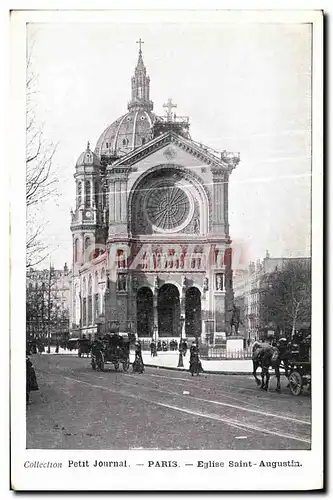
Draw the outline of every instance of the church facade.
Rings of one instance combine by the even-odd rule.
[[[71,228],[73,245],[72,302],[71,323],[74,334],[95,337],[98,333],[117,329],[121,332],[131,332],[143,339],[154,339],[196,338],[210,342],[218,337],[223,338],[230,332],[230,317],[233,299],[232,280],[232,267],[228,215],[228,187],[230,175],[239,162],[239,154],[215,151],[192,140],[189,131],[189,118],[176,116],[171,99],[165,106],[167,116],[160,117],[153,113],[153,103],[150,99],[150,80],[144,64],[140,42],[138,60],[131,82],[131,99],[128,104],[128,112],[111,124],[101,135],[93,151],[89,144],[77,161],[75,170],[76,196],[75,210],[71,211]]]

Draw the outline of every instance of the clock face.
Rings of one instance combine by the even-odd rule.
[[[92,216],[92,213],[90,211],[86,211],[86,214],[85,214],[88,219],[89,217],[89,220]]]

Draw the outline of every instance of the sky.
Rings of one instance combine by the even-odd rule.
[[[43,205],[40,216],[46,224],[43,237],[50,246],[52,262],[56,268],[72,261],[72,250],[70,226],[70,209],[74,208],[75,186],[73,175],[76,161],[89,140],[93,148],[106,127],[127,111],[127,104],[130,98],[130,82],[137,60],[139,38],[143,39],[143,57],[150,79],[150,96],[154,103],[154,113],[164,115],[163,103],[170,97],[177,106],[177,115],[190,116],[190,132],[193,139],[217,150],[240,152],[241,161],[230,177],[229,200],[230,238],[244,246],[248,260],[263,258],[267,249],[272,257],[310,256],[311,203],[311,24],[201,23],[63,23],[28,23],[27,38],[31,53],[31,69],[37,76],[37,92],[35,96],[36,119],[42,124],[45,138],[58,144],[53,166],[58,178],[58,197]]]

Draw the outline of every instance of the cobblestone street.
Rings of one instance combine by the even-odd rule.
[[[261,392],[250,375],[223,375],[203,374],[198,377],[191,377],[190,373],[147,367],[143,375],[119,372],[115,372],[112,365],[107,365],[104,372],[92,372],[89,358],[81,358],[65,355],[38,355],[31,358],[35,367],[40,391],[31,393],[31,403],[27,408],[27,448],[56,449],[226,449],[268,449],[310,449],[311,427],[310,423],[311,401],[308,393],[297,397],[292,396],[286,386],[286,379],[282,376],[282,394],[275,393],[276,378],[271,376],[269,393]]]

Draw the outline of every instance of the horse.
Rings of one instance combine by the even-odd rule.
[[[256,341],[253,345],[252,350],[253,371],[253,375],[255,379],[258,386],[261,385],[261,389],[267,391],[270,377],[269,370],[270,367],[274,368],[277,381],[276,392],[281,392],[280,377],[280,354],[278,348],[274,347],[267,343],[260,343]],[[261,369],[261,377],[262,379],[261,384],[259,379],[256,374],[257,369],[260,365]]]

